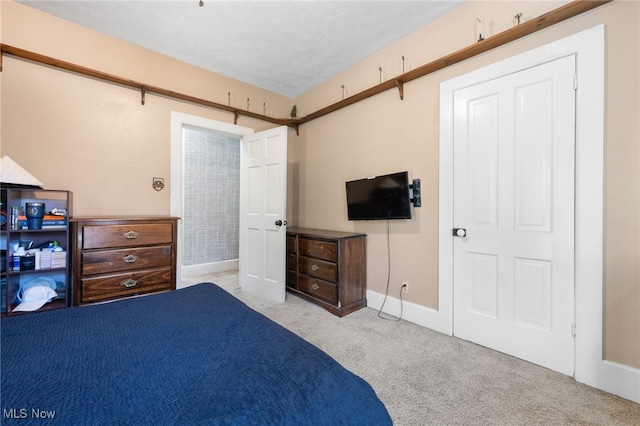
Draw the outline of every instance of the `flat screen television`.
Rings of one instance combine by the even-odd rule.
[[[395,219],[411,219],[411,204],[408,171],[350,181],[346,182],[347,211],[349,220],[372,220]]]

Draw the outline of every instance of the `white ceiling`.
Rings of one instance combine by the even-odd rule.
[[[262,88],[293,99],[458,6],[467,0],[370,1],[366,0],[336,1],[270,1],[203,0],[204,4],[201,8],[196,0],[16,0],[21,3],[61,18],[200,67]]]

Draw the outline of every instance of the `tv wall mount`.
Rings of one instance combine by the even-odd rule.
[[[421,196],[420,179],[413,179],[411,184],[409,185],[410,195],[410,200],[414,207],[421,207]]]

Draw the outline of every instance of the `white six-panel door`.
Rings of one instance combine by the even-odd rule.
[[[466,229],[466,237],[454,237],[454,335],[570,375],[574,373],[574,344],[572,332],[574,320],[574,228],[575,58],[571,56],[457,91],[454,95],[454,227]]]
[[[279,302],[285,302],[285,281],[286,267],[285,259],[286,243],[286,183],[287,161],[287,127],[280,127],[242,137],[241,167],[240,236],[239,282],[242,289],[259,296]]]

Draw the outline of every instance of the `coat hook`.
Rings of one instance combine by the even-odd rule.
[[[231,106],[231,93],[229,90],[228,95],[228,106]]]
[[[263,102],[263,115],[266,115],[266,102]]]
[[[405,57],[406,56],[402,55],[402,72],[404,75],[405,71]]]
[[[246,110],[249,111],[250,105],[250,98],[247,98],[247,105]]]
[[[345,97],[345,85],[343,84],[341,85],[342,93],[342,98],[344,101]]]
[[[145,86],[141,86],[141,104],[144,105],[145,105],[145,100],[146,88]]]
[[[483,31],[484,33],[484,27],[483,22],[481,17],[477,17],[476,20],[476,33],[478,38],[477,41],[479,42],[484,40]]]
[[[516,18],[517,25],[520,25],[521,18],[523,14],[521,13],[519,13],[515,15],[515,20]]]
[[[378,82],[382,83],[382,67],[379,67],[379,79],[380,81]]]

